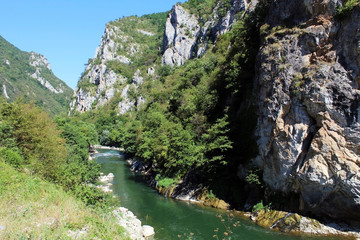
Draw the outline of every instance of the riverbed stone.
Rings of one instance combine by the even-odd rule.
[[[155,235],[155,233],[154,228],[148,225],[145,225],[142,227],[143,231],[143,235],[146,240],[153,240]]]

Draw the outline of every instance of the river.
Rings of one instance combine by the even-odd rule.
[[[296,236],[273,231],[260,227],[243,217],[237,216],[233,219],[229,218],[229,214],[225,211],[197,205],[189,203],[166,198],[159,194],[153,189],[145,184],[141,175],[131,172],[123,154],[120,152],[112,150],[99,150],[100,153],[95,155],[97,162],[101,164],[101,169],[105,174],[114,173],[114,178],[112,188],[113,192],[120,200],[122,206],[130,210],[145,224],[153,226],[156,232],[155,236],[157,240],[189,239],[183,235],[194,237],[191,239],[203,240],[220,239],[224,238],[225,226],[231,226],[232,235],[227,231],[229,239],[230,235],[232,240],[259,240],[263,239],[270,240],[292,240],[307,239],[318,240],[325,239],[329,240],[331,238],[326,238],[303,236]],[[233,225],[239,220],[240,226],[234,227]],[[219,215],[223,216],[220,219]]]

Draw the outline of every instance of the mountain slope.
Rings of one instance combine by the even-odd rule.
[[[1,95],[11,101],[13,101],[20,97],[23,97],[25,101],[33,101],[38,106],[53,115],[55,115],[66,111],[72,95],[72,89],[54,75],[46,58],[39,54],[32,52],[28,53],[20,50],[8,42],[0,36],[0,73]]]
[[[26,173],[21,173],[4,163],[2,159],[0,161],[0,192],[1,196],[0,203],[0,239],[67,239],[92,238],[95,236],[100,236],[110,239],[128,239],[123,228],[118,225],[115,216],[111,213],[107,214],[95,209],[85,206],[85,204],[64,191],[58,186]]]
[[[97,49],[93,59],[89,60],[88,65],[79,82],[75,92],[76,99],[71,103],[71,108],[76,111],[84,112],[103,105],[111,100],[117,102],[120,113],[124,113],[132,109],[134,109],[144,101],[140,96],[141,86],[145,79],[153,79],[155,73],[154,65],[159,65],[160,51],[162,40],[163,28],[166,18],[166,13],[159,13],[157,14],[145,15],[141,17],[133,16],[124,18],[108,23],[101,41],[100,45]]]

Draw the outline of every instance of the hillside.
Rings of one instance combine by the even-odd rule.
[[[135,108],[143,102],[143,98],[140,96],[142,82],[154,78],[154,66],[159,65],[160,51],[162,40],[163,28],[166,18],[166,13],[157,13],[159,14],[146,15],[141,17],[133,16],[124,18],[108,23],[101,41],[100,45],[97,49],[94,58],[89,60],[88,65],[81,77],[75,92],[75,99],[71,104],[71,109],[82,112],[90,110],[103,105],[111,100],[117,104],[121,114]]]
[[[248,210],[262,201],[275,209],[296,212],[321,219],[340,221],[355,225],[359,224],[360,160],[359,144],[360,140],[360,107],[358,45],[359,34],[353,30],[359,28],[360,10],[358,1],[318,0],[311,2],[302,0],[290,1],[232,1],[190,0],[182,4],[175,5],[166,18],[162,17],[155,25],[141,25],[146,17],[128,17],[108,24],[95,57],[89,64],[78,85],[72,108],[74,112],[87,112],[80,117],[96,125],[101,144],[119,145],[144,162],[145,170],[164,187],[171,187],[170,196],[175,197],[190,194],[199,194],[199,189],[229,202],[231,207]],[[136,43],[142,46],[158,46],[150,53],[143,50],[134,51]],[[138,53],[149,61],[137,62]],[[144,35],[140,42],[131,34]],[[132,33],[125,29],[131,25]]]
[[[107,214],[103,213],[98,210],[87,207],[81,201],[77,200],[68,193],[64,192],[60,187],[37,178],[26,173],[20,173],[0,160],[0,200],[0,239],[78,239],[84,237],[92,238],[99,236],[109,239],[128,239],[125,235],[124,229],[117,224],[117,219],[111,214]]]
[[[0,70],[1,96],[2,96],[10,101],[14,101],[18,98],[23,97],[26,102],[34,101],[36,105],[53,115],[58,114],[67,110],[73,92],[71,88],[67,86],[64,82],[56,77],[51,70],[50,65],[45,57],[34,52],[25,52],[20,50],[0,36]]]

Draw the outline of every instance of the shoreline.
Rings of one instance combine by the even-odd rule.
[[[340,239],[351,239],[360,240],[360,229],[354,228],[344,224],[335,222],[323,223],[315,219],[303,216],[296,213],[285,212],[278,210],[273,210],[263,209],[256,212],[245,212],[237,210],[230,210],[251,221],[262,227],[276,231],[297,235],[301,234],[313,237],[317,236],[322,237],[328,236],[337,237]],[[127,159],[131,171],[140,173],[145,176],[148,176],[147,184],[154,189],[160,194],[166,197],[169,197],[176,200],[185,201],[193,204],[206,206],[221,209],[228,210],[229,205],[225,201],[216,198],[212,199],[208,199],[206,189],[190,188],[187,184],[182,182],[179,184],[171,185],[167,188],[161,187],[155,179],[149,175],[149,171],[141,160]]]
[[[143,240],[153,240],[155,235],[154,227],[147,225],[142,225],[142,223],[133,212],[128,209],[124,207],[119,207],[114,209],[111,213],[115,216],[118,221],[118,225],[123,227],[127,233],[130,239]],[[101,184],[95,186],[104,192],[111,194],[115,197],[111,188],[114,177],[114,173],[109,173],[108,175],[104,175],[101,171],[101,175],[98,179]],[[121,151],[119,148],[109,147],[94,145],[93,148],[115,150]],[[89,154],[89,160],[95,160],[91,155],[97,152]]]
[[[124,148],[116,147],[110,146],[112,147],[108,146],[96,145],[92,145],[91,144],[90,149],[95,149],[93,150],[99,149],[114,150],[120,151],[124,152],[125,151]]]
[[[322,237],[327,236],[338,237],[341,239],[351,239],[360,240],[360,229],[352,228],[354,227],[345,226],[341,223],[332,222],[330,223],[322,223],[318,220],[303,216],[296,213],[285,212],[278,210],[270,210],[265,209],[255,212],[246,212],[235,210],[232,211],[262,227],[276,231],[297,235],[302,234],[310,236],[317,236]],[[180,184],[172,185],[166,188],[160,187],[155,179],[149,175],[149,170],[147,165],[140,160],[130,159],[125,160],[129,165],[131,171],[140,173],[145,176],[148,176],[147,185],[158,191],[159,194],[176,200],[185,201],[193,204],[207,206],[220,209],[228,209],[228,204],[224,201],[220,199],[206,199],[206,189],[193,189],[182,182]],[[94,149],[108,149],[110,150],[125,151],[121,148],[93,145]]]

